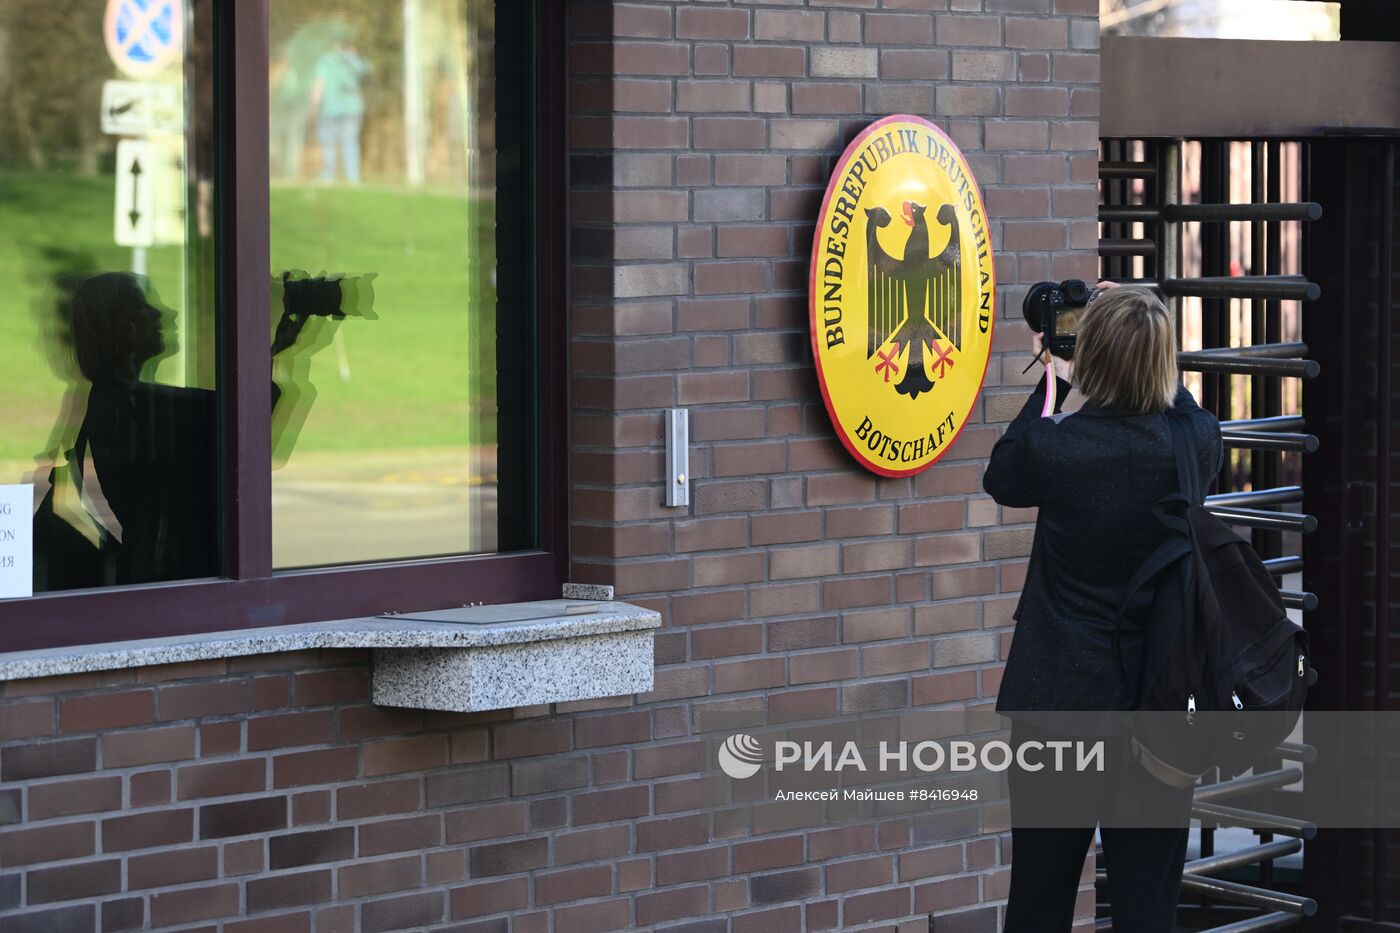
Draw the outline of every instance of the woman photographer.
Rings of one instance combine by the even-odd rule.
[[[1188,418],[1195,432],[1203,490],[1218,472],[1223,454],[1218,420],[1200,408],[1178,378],[1173,316],[1150,289],[1101,285],[1095,300],[1081,313],[1073,366],[1056,358],[1056,414],[1042,417],[1048,387],[1044,377],[994,448],[982,484],[1002,506],[1039,508],[1034,538],[997,710],[1012,719],[1012,744],[1070,738],[1104,740],[1104,771],[1009,770],[1013,861],[1005,931],[1069,931],[1086,853],[1099,824],[1107,868],[1114,929],[1137,933],[1172,931],[1188,833],[1191,788],[1173,788],[1148,775],[1128,752],[1116,712],[1130,709],[1136,690],[1120,678],[1113,650],[1113,625],[1132,573],[1165,536],[1152,505],[1179,487],[1168,417]],[[1073,381],[1085,399],[1077,412],[1059,412]],[[1031,350],[1041,357],[1041,335],[1036,333]]]

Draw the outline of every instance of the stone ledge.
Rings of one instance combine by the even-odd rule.
[[[657,612],[617,601],[593,602],[565,599],[414,613],[0,654],[0,681],[312,649],[373,649],[373,699],[377,704],[461,711],[473,711],[646,692],[653,688],[653,636],[661,621]]]

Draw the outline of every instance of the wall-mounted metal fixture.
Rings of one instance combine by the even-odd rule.
[[[688,408],[667,409],[665,416],[666,476],[665,505],[669,507],[681,507],[689,505],[690,500]]]

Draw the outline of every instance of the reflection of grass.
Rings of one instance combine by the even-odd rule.
[[[272,268],[348,274],[378,273],[374,283],[376,320],[347,319],[338,326],[341,346],[331,345],[314,358],[310,374],[318,395],[297,444],[297,450],[386,449],[495,441],[494,307],[483,306],[472,290],[481,283],[473,263],[480,260],[480,237],[493,253],[494,221],[490,207],[461,197],[396,189],[286,186],[272,189]]]
[[[473,259],[482,235],[490,251],[494,227],[493,206],[443,194],[385,189],[299,186],[273,188],[271,205],[273,267],[349,273],[375,272],[375,321],[349,319],[341,324],[339,340],[313,358],[310,373],[318,395],[297,445],[298,450],[372,450],[495,441],[494,307],[475,301]],[[45,336],[47,283],[66,254],[83,270],[129,269],[132,252],[113,243],[113,178],[92,178],[0,172],[0,344],[5,350],[0,373],[0,460],[26,460],[45,446],[65,383],[50,366],[51,347]],[[180,247],[150,249],[148,271],[165,304],[183,306]],[[161,381],[181,382],[179,360],[170,360],[161,369]],[[341,350],[349,378],[342,379]]]

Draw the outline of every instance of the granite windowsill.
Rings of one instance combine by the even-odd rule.
[[[653,633],[660,625],[660,614],[622,602],[563,599],[260,628],[0,654],[0,681],[313,649],[369,649],[373,651],[372,699],[382,705],[461,711],[495,709],[651,691],[653,684]]]

